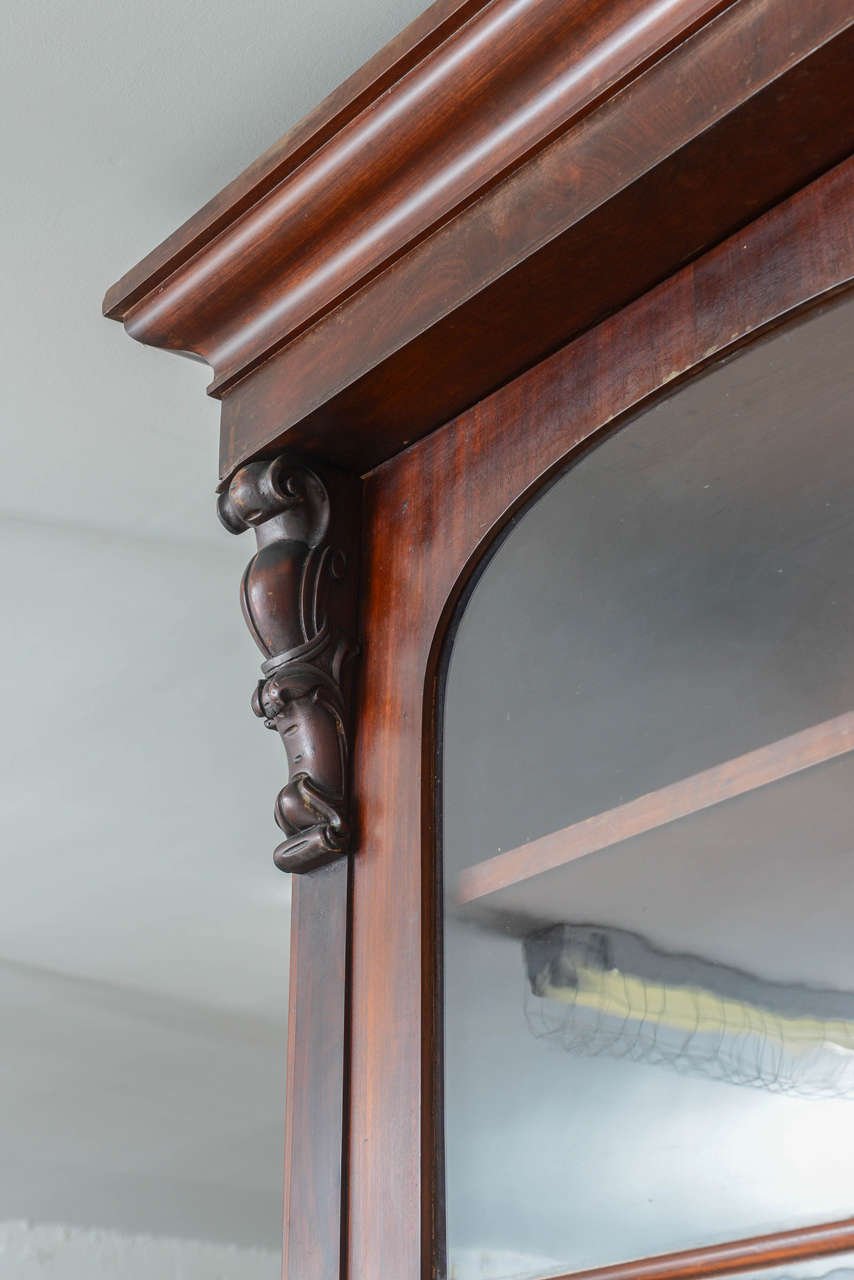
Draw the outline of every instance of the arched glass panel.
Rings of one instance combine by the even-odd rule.
[[[442,738],[446,1186],[449,1275],[458,1280],[545,1276],[824,1222],[854,1215],[854,400],[854,301],[848,298],[788,325],[692,380],[591,449],[524,513],[486,566],[458,623],[447,670]],[[828,1260],[792,1274],[829,1274],[845,1265]]]

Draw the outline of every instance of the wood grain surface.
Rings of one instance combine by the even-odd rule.
[[[385,93],[469,19],[488,4],[490,0],[436,0],[428,8],[239,175],[114,284],[108,291],[104,301],[104,313],[112,318],[122,318],[126,312],[297,169],[309,157],[316,153],[373,101]]]
[[[373,473],[366,482],[362,634],[366,637],[355,766],[355,789],[362,816],[361,850],[354,861],[348,1263],[350,1280],[428,1276],[441,1249],[441,991],[436,955],[439,870],[435,856],[441,662],[446,632],[479,562],[509,521],[549,477],[600,431],[625,419],[659,392],[812,302],[828,298],[854,280],[854,163],[848,161],[599,326]]]
[[[286,1091],[283,1241],[283,1280],[336,1280],[341,1273],[346,1201],[345,1164],[346,1073],[349,860],[343,859],[293,879]]]
[[[107,293],[104,310],[140,341],[208,359],[222,400],[221,481],[245,461],[285,447],[365,475],[360,634],[365,650],[357,699],[354,781],[357,854],[302,876],[294,885],[286,1129],[284,1274],[287,1280],[425,1280],[443,1269],[441,972],[437,961],[442,872],[436,855],[442,671],[446,637],[481,561],[515,515],[562,466],[657,395],[776,324],[852,285],[854,272],[854,13],[849,0],[443,0]],[[609,1269],[610,1280],[720,1274],[854,1247],[851,1221]]]
[[[210,393],[223,398],[221,480],[258,451],[288,446],[363,473],[497,387],[849,154],[854,146],[854,13],[845,0],[551,0],[492,0],[488,3],[446,4],[435,10],[107,294],[104,310],[141,342],[203,357],[215,371]]]
[[[539,152],[302,332],[222,396],[220,474],[223,478],[252,451],[286,443],[363,473],[474,403],[845,157],[854,149],[854,27],[838,32],[837,0],[807,8],[797,0],[786,14],[779,0],[739,0],[734,6],[566,130]]]

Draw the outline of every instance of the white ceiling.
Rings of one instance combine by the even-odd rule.
[[[145,5],[103,0],[32,0],[5,6],[0,17],[4,138],[0,223],[4,245],[3,406],[5,480],[0,499],[0,543],[6,604],[0,625],[3,734],[0,743],[0,1022],[3,1026],[0,1216],[268,1244],[278,1237],[281,1091],[287,957],[288,882],[271,868],[272,804],[285,761],[247,708],[258,657],[240,619],[236,586],[251,546],[222,532],[213,511],[218,412],[204,394],[206,368],[139,347],[99,314],[104,289],[418,13],[422,0],[241,0],[151,0]]]

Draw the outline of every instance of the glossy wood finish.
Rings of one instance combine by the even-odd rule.
[[[854,97],[849,70],[854,44],[854,16],[845,0],[667,0],[653,6],[646,0],[495,0],[446,10],[320,114],[108,293],[104,309],[141,341],[203,356],[215,370],[214,393],[223,397],[222,478],[253,453],[284,443],[363,472],[471,403],[848,153],[854,145]]]
[[[221,480],[282,448],[365,475],[361,624],[365,647],[354,764],[359,855],[310,871],[294,884],[286,1136],[284,1273],[288,1280],[414,1280],[441,1269],[441,1054],[434,787],[443,642],[477,565],[532,494],[585,442],[682,378],[797,310],[827,298],[854,280],[854,161],[842,163],[854,147],[854,17],[849,0],[442,0],[110,291],[104,309],[141,341],[209,359],[222,405]],[[751,1265],[851,1247],[843,1224],[749,1243]],[[729,1270],[741,1244],[644,1264],[619,1274],[677,1276]]]
[[[305,160],[319,150],[366,107],[389,89],[483,7],[489,0],[436,0],[394,39],[336,89],[303,119],[109,289],[104,301],[105,314],[123,313],[142,299],[294,171]]]
[[[348,1273],[352,1280],[430,1275],[443,1208],[432,1175],[441,1146],[439,996],[435,963],[437,888],[434,776],[439,737],[441,658],[446,633],[478,563],[525,502],[584,442],[638,408],[674,381],[702,367],[782,318],[851,284],[854,279],[854,165],[854,160],[836,169],[567,347],[376,471],[366,481],[363,632],[369,639],[364,663],[355,785],[365,823],[361,853],[354,863]],[[791,1236],[781,1257],[800,1257],[798,1236]]]
[[[345,1224],[345,1156],[346,1076],[349,861],[344,859],[293,879],[285,1133],[283,1248],[283,1280],[332,1280],[341,1274],[342,1242]]]
[[[486,176],[495,177],[584,106],[593,96],[721,5],[721,0],[677,0],[653,8],[638,0],[615,0],[611,6],[581,6],[561,0],[495,0],[483,5],[405,75],[404,82],[379,94],[363,111],[347,118],[324,145],[314,147],[230,226],[221,226],[215,246],[205,246],[172,270],[157,292],[141,294],[135,276],[151,274],[144,264],[109,292],[105,308],[144,341],[203,354],[214,369],[219,387],[331,304],[345,278],[350,287],[470,197]]]
[[[653,8],[641,0],[616,0],[593,9],[561,0],[499,0],[482,9],[407,74],[404,83],[380,95],[233,224],[219,233],[216,243],[173,272],[156,293],[140,299],[129,313],[120,308],[129,333],[143,341],[202,354],[215,371],[214,388],[220,391],[333,305],[342,293],[382,267],[411,242],[449,214],[579,112],[605,87],[610,87],[722,4],[720,0],[675,0]]]
[[[571,1273],[571,1280],[694,1280],[708,1276],[732,1275],[745,1271],[795,1263],[802,1260],[844,1252],[854,1248],[854,1218],[815,1227],[777,1233],[705,1248],[670,1254],[623,1264]],[[568,1275],[552,1277],[548,1280],[570,1280]]]
[[[814,50],[814,31],[807,36],[810,53],[794,58],[779,0],[734,7],[575,126],[302,334],[298,335],[222,400],[220,469],[223,477],[251,450],[283,443],[329,456],[342,465],[362,472],[425,434],[630,300],[852,151],[854,32],[850,28]],[[808,10],[797,0],[797,17],[821,18],[820,7]]]
[[[661,789],[473,865],[460,874],[454,897],[460,905],[483,899],[500,890],[616,844],[747,793],[854,750],[854,712],[849,712],[679,781]]]
[[[285,749],[290,776],[276,799],[275,820],[286,838],[276,849],[273,862],[283,871],[304,873],[348,853],[353,845],[350,812],[351,707],[355,660],[358,652],[357,619],[361,485],[357,479],[318,465],[311,467],[284,454],[269,461],[253,461],[240,469],[219,497],[218,512],[223,525],[235,535],[253,528],[259,546],[241,580],[241,604],[246,623],[265,659],[250,705],[266,727],[277,731]]]

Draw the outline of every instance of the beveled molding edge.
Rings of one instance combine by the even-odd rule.
[[[363,475],[544,358],[847,157],[854,146],[854,91],[850,74],[854,20],[848,0],[501,0],[442,0],[108,292],[104,310],[140,342],[203,357],[215,370],[209,393],[221,399],[220,479],[224,484],[244,462],[287,448]]]
[[[159,248],[107,292],[104,313],[124,323],[130,335],[143,343],[202,357],[215,372],[210,391],[217,396],[450,219],[567,128],[731,4],[733,0],[673,0],[668,5],[636,0],[474,0],[467,4],[435,6],[350,82]]]
[[[286,837],[274,851],[274,865],[287,872],[308,872],[353,851],[350,783],[352,748],[352,698],[357,640],[358,573],[360,482],[354,478],[282,453],[271,460],[253,461],[238,470],[218,499],[218,514],[227,531],[237,534],[253,528],[258,548],[243,574],[240,591],[243,614],[250,631],[265,659],[251,705],[266,727],[277,731],[285,748],[290,777],[275,799],[275,821]]]
[[[129,309],[158,286],[216,236],[295,171],[302,162],[312,156],[364,108],[394,86],[411,69],[491,0],[437,0],[243,171],[117,281],[107,292],[102,309],[108,317],[122,320]]]

